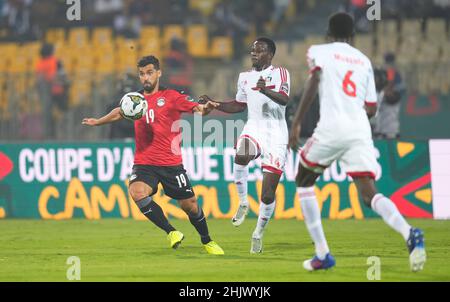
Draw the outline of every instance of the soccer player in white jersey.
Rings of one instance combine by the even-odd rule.
[[[310,71],[299,107],[293,121],[288,145],[296,151],[299,139],[301,122],[318,92],[320,100],[320,119],[312,137],[308,140],[300,152],[300,163],[296,180],[297,188],[306,225],[315,245],[315,256],[303,263],[304,268],[310,271],[329,268],[335,266],[335,261],[329,250],[322,227],[320,212],[314,189],[315,180],[334,160],[340,160],[341,167],[352,177],[365,204],[381,216],[390,227],[399,232],[407,243],[411,270],[416,271],[422,270],[426,259],[423,232],[419,229],[411,227],[402,216],[393,202],[376,190],[375,183],[376,160],[369,122],[369,118],[375,115],[377,110],[377,97],[371,61],[362,53],[350,45],[354,32],[354,22],[351,16],[345,13],[336,13],[330,17],[328,28],[329,44],[311,46],[307,55]]]
[[[285,68],[272,66],[272,60],[276,51],[276,44],[270,39],[262,37],[257,39],[252,45],[251,51],[252,69],[248,71],[240,73],[237,85],[237,92],[236,99],[231,102],[223,102],[215,109],[229,113],[242,112],[248,108],[248,120],[237,142],[234,164],[234,180],[237,187],[240,202],[239,207],[232,220],[233,225],[238,226],[242,224],[249,210],[249,204],[247,197],[248,164],[253,160],[261,156],[263,173],[263,180],[259,214],[257,224],[252,236],[250,253],[262,253],[262,239],[265,228],[274,211],[275,205],[275,193],[285,164],[288,147],[288,130],[285,118],[285,109],[289,100],[290,86],[290,74]],[[199,98],[205,102],[212,99],[205,95]]]

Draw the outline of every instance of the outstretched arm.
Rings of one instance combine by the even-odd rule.
[[[193,112],[205,116],[207,115],[219,106],[220,104],[215,102],[209,101],[205,104],[200,104],[195,107],[194,106]]]
[[[83,125],[94,126],[98,126],[117,121],[123,119],[123,117],[120,112],[120,108],[119,107],[115,108],[111,111],[111,112],[106,115],[102,117],[97,119],[95,118],[84,118],[82,122]]]
[[[290,133],[289,146],[291,148],[295,151],[298,146],[298,143],[301,130],[301,123],[306,113],[309,109],[312,103],[315,99],[317,93],[320,80],[320,69],[311,73],[306,81],[304,91],[297,110],[293,120]]]
[[[212,100],[208,95],[204,95],[199,97],[200,104],[204,104],[210,102],[217,104],[219,104],[214,108],[216,109],[223,112],[228,113],[236,113],[243,112],[247,108],[247,104],[234,100],[230,102],[218,102],[214,100]]]

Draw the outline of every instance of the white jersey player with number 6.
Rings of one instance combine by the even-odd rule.
[[[310,167],[314,171],[320,173],[334,161],[339,158],[342,166],[350,176],[369,176],[374,178],[377,165],[375,156],[370,124],[363,106],[376,107],[377,99],[373,70],[370,60],[358,50],[346,43],[340,42],[311,46],[307,54],[307,58],[311,73],[317,71],[321,73],[319,86],[320,106],[320,119],[312,137],[307,143],[305,148],[300,153],[300,159],[303,164]]]
[[[300,163],[296,181],[297,188],[306,225],[315,245],[315,256],[302,264],[309,271],[332,268],[336,263],[331,254],[322,228],[320,211],[314,189],[315,182],[320,174],[336,160],[340,160],[341,167],[352,177],[365,204],[382,217],[389,226],[402,235],[407,244],[411,270],[416,271],[422,270],[426,259],[423,231],[412,227],[407,223],[391,200],[378,192],[375,186],[375,174],[377,165],[372,138],[369,118],[376,114],[377,102],[374,74],[370,60],[362,53],[350,45],[354,34],[354,22],[352,17],[345,13],[336,13],[330,17],[328,28],[329,44],[312,45],[307,54],[307,59],[310,69],[310,74],[306,82],[300,105],[293,121],[288,145],[296,151],[300,134],[301,122],[318,92],[320,101],[320,120],[312,136],[300,151]]]

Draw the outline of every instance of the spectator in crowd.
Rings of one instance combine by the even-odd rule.
[[[138,36],[142,26],[142,21],[139,16],[135,14],[131,14],[130,10],[127,7],[124,12],[115,16],[114,21],[114,29],[117,34],[122,35],[126,38],[131,39],[136,39]]]
[[[375,138],[394,139],[400,137],[400,124],[399,117],[401,100],[405,90],[403,80],[395,64],[395,56],[392,52],[385,55],[385,62],[386,78],[387,82],[385,87],[381,96],[381,100],[375,122],[374,134]]]
[[[434,9],[433,14],[434,16],[443,18],[445,20],[447,37],[450,38],[450,0],[435,0],[433,1],[434,5]]]
[[[68,110],[68,102],[69,98],[68,94],[70,86],[70,83],[68,79],[66,71],[61,60],[57,60],[57,71],[51,87],[51,94],[53,103],[58,110],[64,113]]]
[[[64,111],[67,109],[68,91],[68,83],[66,74],[62,62],[58,60],[54,54],[54,48],[52,44],[47,44],[47,43],[42,46],[40,53],[40,58],[36,65],[35,71],[37,79],[37,87],[40,99],[42,103],[42,113],[41,118],[44,134],[45,137],[50,139],[55,138],[55,128],[53,124],[53,112],[55,108]]]
[[[385,69],[383,68],[378,67],[374,68],[374,76],[376,88],[377,100],[378,104],[382,104],[381,103],[384,97],[384,90],[387,84],[387,73]],[[372,131],[373,137],[376,137],[375,132],[376,122],[378,115],[376,115],[376,116],[370,119],[370,123]]]
[[[212,16],[212,22],[211,22],[214,26],[213,34],[216,35],[228,36],[233,39],[234,53],[236,58],[238,58],[243,54],[245,42],[244,41],[245,36],[250,32],[250,24],[243,18],[238,15],[235,11],[235,6],[229,1],[222,1],[216,6],[216,10]]]
[[[274,30],[276,33],[279,29],[281,25],[288,8],[292,0],[274,0],[274,10],[271,18],[274,26]]]
[[[346,11],[354,17],[355,23],[355,27],[358,32],[366,32],[368,31],[369,23],[367,18],[366,17],[366,11],[367,9],[366,4],[367,6],[366,0],[347,0],[346,7]]]
[[[122,12],[125,7],[123,0],[95,0],[93,1],[89,1],[89,5],[93,11],[94,14],[90,17],[92,18],[91,22],[97,25],[102,26],[110,25],[111,26],[114,22],[116,16]]]
[[[268,21],[270,21],[270,15],[274,10],[273,5],[273,1],[271,0],[260,0],[251,4],[253,4],[253,14],[252,12],[253,18],[252,22],[255,26],[256,34],[256,36],[260,36],[264,34],[266,31],[266,26],[265,26]]]
[[[191,94],[192,79],[193,67],[193,59],[187,51],[185,42],[175,38],[171,42],[171,48],[168,54],[164,59],[165,71],[166,69],[165,76],[166,82],[170,88],[182,91],[187,94]]]
[[[4,18],[6,18],[6,24],[11,36],[18,40],[24,40],[32,38],[31,35],[31,22],[30,18],[31,14],[31,6],[34,0],[8,0],[2,5],[3,9],[1,13]]]

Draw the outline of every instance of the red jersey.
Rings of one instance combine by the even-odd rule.
[[[169,89],[165,90],[161,90],[151,95],[145,95],[148,105],[147,113],[140,119],[135,122],[135,142],[136,148],[135,153],[134,164],[141,165],[172,166],[176,166],[182,164],[181,148],[181,131],[180,127],[174,127],[178,131],[172,130],[172,125],[179,120],[183,112],[191,112],[198,104],[190,100],[192,100],[189,96],[181,94],[174,90]]]

